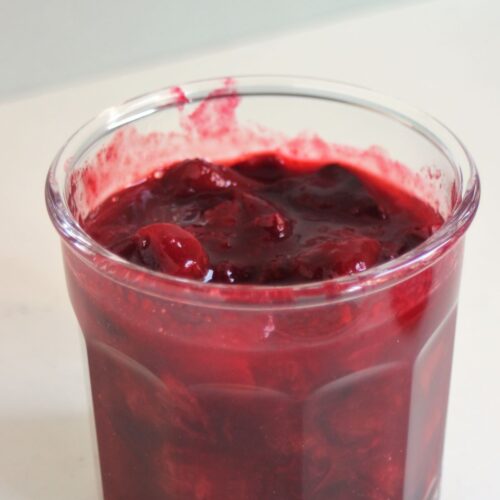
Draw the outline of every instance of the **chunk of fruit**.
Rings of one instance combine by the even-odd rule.
[[[206,223],[217,228],[232,228],[237,225],[241,217],[241,204],[236,200],[225,200],[213,207],[206,210],[203,215],[203,218]]]
[[[136,234],[139,254],[143,262],[148,268],[165,272],[177,276],[196,279],[203,279],[208,269],[208,258],[203,248],[197,239],[189,232],[176,225],[168,223],[156,223],[141,228]]]
[[[177,196],[187,196],[200,193],[226,190],[232,188],[251,188],[255,183],[251,180],[242,176],[237,172],[230,168],[224,167],[220,165],[216,165],[201,159],[192,159],[183,161],[170,168],[163,177],[163,184]]]
[[[392,309],[394,316],[405,333],[411,333],[423,317],[427,307],[431,292],[434,280],[433,269],[430,267],[391,288],[390,293]]]
[[[274,182],[286,176],[287,172],[286,168],[281,160],[275,156],[269,155],[259,155],[261,156],[256,156],[239,163],[235,164],[232,168],[243,175],[252,179],[263,182]]]
[[[287,238],[291,234],[292,230],[292,225],[288,219],[278,212],[272,213],[257,217],[254,221],[254,224],[265,229],[275,238],[279,240]]]
[[[292,221],[288,218],[275,206],[269,201],[249,193],[241,193],[241,201],[247,215],[249,226],[262,228],[271,235],[274,239],[281,240],[287,238],[292,234],[293,226]]]
[[[361,272],[378,263],[381,251],[381,245],[379,241],[362,235],[342,235],[340,239],[336,240],[329,240],[321,242],[308,249],[300,254],[297,259],[298,267],[298,271],[301,276],[309,280],[327,279]]]

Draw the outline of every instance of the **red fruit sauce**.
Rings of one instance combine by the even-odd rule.
[[[153,270],[193,279],[222,283],[293,284],[326,279],[359,272],[399,256],[425,240],[442,222],[441,217],[423,202],[391,186],[365,180],[341,165],[314,165],[282,160],[278,156],[262,154],[228,165],[218,165],[199,159],[187,160],[155,173],[145,180],[112,196],[91,213],[84,223],[85,230],[100,243],[130,261]]]
[[[287,141],[271,134],[257,135],[236,125],[237,94],[225,99],[206,99],[191,114],[181,114],[182,132],[153,132],[143,136],[133,128],[123,127],[87,166],[72,176],[68,203],[82,226],[101,245],[140,267],[133,267],[96,255],[88,257],[69,245],[63,247],[70,296],[86,339],[104,496],[108,500],[430,500],[439,486],[462,247],[459,241],[426,266],[408,266],[383,286],[372,287],[361,272],[413,250],[444,222],[425,191],[425,181],[374,148],[364,151],[328,144],[311,134]],[[219,158],[219,144],[233,145],[234,157],[246,150],[248,155],[237,160],[216,162],[187,158],[193,136],[197,138],[200,158]],[[332,277],[360,276],[347,294]]]

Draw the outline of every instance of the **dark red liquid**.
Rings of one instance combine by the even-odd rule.
[[[65,246],[65,261],[70,294],[87,343],[104,494],[106,500],[429,500],[439,482],[462,245],[457,245],[431,265],[377,290],[340,300],[325,293],[325,300],[293,302],[280,308],[268,297],[249,308],[236,301],[211,303],[193,299],[188,295],[164,294],[142,286],[143,272],[131,279],[126,267],[103,272]],[[260,155],[230,167],[209,165],[199,160],[177,165],[111,197],[85,220],[85,229],[99,242],[129,260],[152,269],[201,281],[284,285],[309,282],[359,272],[413,249],[443,222],[427,205],[394,187],[336,165],[302,165]]]
[[[401,255],[426,239],[443,222],[435,212],[419,200],[388,186],[363,181],[353,173],[339,165],[306,166],[295,163],[288,165],[277,157],[266,155],[251,158],[228,167],[213,164],[200,160],[187,160],[115,195],[99,207],[86,221],[85,228],[96,240],[128,260],[151,269],[210,282],[233,283],[287,284],[321,280],[358,272]]]

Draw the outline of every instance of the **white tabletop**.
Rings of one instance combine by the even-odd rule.
[[[500,221],[500,139],[498,122],[500,114],[500,4],[494,0],[440,0],[377,12],[267,39],[186,59],[72,85],[12,102],[0,103],[0,262],[1,266],[0,309],[0,498],[7,500],[95,500],[98,496],[89,418],[89,407],[82,341],[65,290],[58,240],[46,214],[43,198],[43,185],[47,167],[59,146],[74,129],[104,107],[155,88],[192,79],[231,74],[254,73],[290,73],[352,81],[390,94],[429,111],[451,127],[470,149],[479,166],[484,190],[480,211],[468,235],[454,363],[447,432],[442,500],[500,500],[498,465],[500,457],[500,361]]]

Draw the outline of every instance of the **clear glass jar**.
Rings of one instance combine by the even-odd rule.
[[[475,165],[464,147],[450,131],[429,116],[367,90],[339,83],[292,77],[245,77],[191,83],[154,92],[106,110],[72,136],[56,157],[48,175],[46,193],[49,214],[61,236],[68,289],[86,341],[103,486],[105,500],[241,500],[432,499],[438,495],[464,233],[473,218],[479,199],[479,183]],[[79,225],[91,210],[119,188],[134,183],[167,163],[198,156],[219,160],[263,150],[279,150],[312,159],[324,157],[343,162],[350,161],[415,193],[441,212],[446,222],[425,242],[401,257],[358,274],[315,283],[287,286],[216,285],[162,275],[128,263],[93,241]]]

